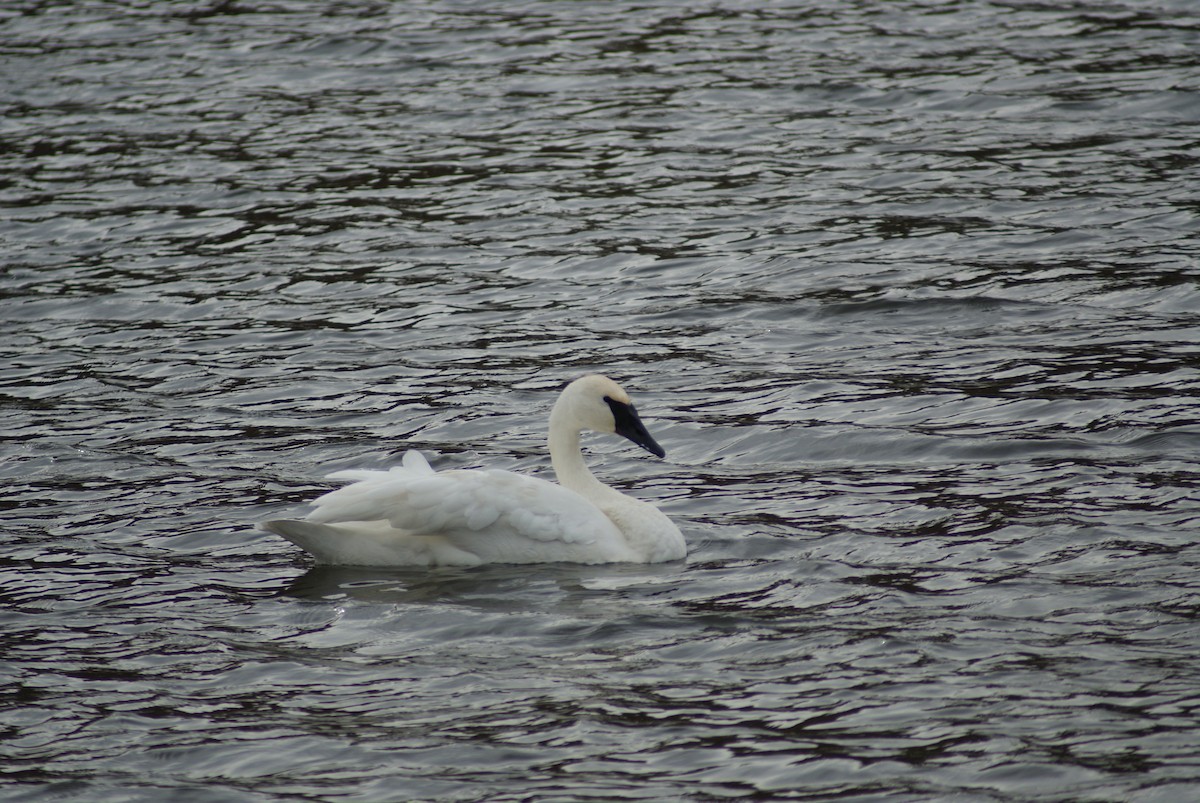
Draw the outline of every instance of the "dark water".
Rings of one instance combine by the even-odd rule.
[[[1186,801],[1200,798],[1200,16],[1192,2],[514,3],[234,2],[8,3],[0,13],[0,386],[2,446],[0,797],[6,800],[588,800]],[[588,442],[599,474],[663,506],[690,540],[687,562],[654,566],[368,571],[314,569],[291,545],[249,529],[326,489],[328,470],[389,465],[412,445],[436,454],[438,467],[491,465],[543,472],[545,416],[562,381],[597,368],[624,380],[669,458],[661,463],[602,438]]]

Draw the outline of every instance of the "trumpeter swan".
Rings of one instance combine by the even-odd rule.
[[[549,428],[551,462],[560,484],[507,471],[491,469],[434,471],[419,451],[406,452],[400,465],[388,470],[347,470],[329,476],[354,482],[314,500],[314,508],[304,520],[277,520],[262,522],[259,527],[285,537],[326,564],[376,566],[557,562],[597,563],[620,562],[662,562],[685,557],[685,541],[676,525],[654,506],[621,493],[597,480],[584,463],[580,448],[580,433],[585,430],[622,435],[660,458],[666,454],[647,431],[625,391],[609,378],[594,374],[575,380],[564,389],[551,411]]]

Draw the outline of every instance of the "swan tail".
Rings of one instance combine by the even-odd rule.
[[[391,527],[384,522],[353,522],[341,524],[330,524],[291,519],[263,521],[258,525],[258,529],[279,535],[309,553],[320,563],[329,565],[374,566],[414,565],[421,566],[448,565],[477,565],[481,562],[478,556],[459,549],[440,538],[419,537]]]
[[[345,534],[344,530],[334,525],[323,524],[299,520],[282,519],[259,522],[258,529],[273,533],[282,537],[320,559],[327,550],[322,548],[325,542],[337,543]]]

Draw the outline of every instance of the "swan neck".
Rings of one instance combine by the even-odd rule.
[[[549,432],[549,448],[552,466],[559,483],[565,487],[588,496],[596,490],[607,487],[593,476],[583,459],[580,443],[580,429],[570,424],[562,410],[557,406],[551,414]]]

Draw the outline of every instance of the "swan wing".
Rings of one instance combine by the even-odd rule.
[[[442,535],[455,542],[455,535],[475,543],[477,535],[500,538],[515,538],[583,545],[620,538],[615,525],[593,504],[575,492],[545,480],[501,470],[456,470],[435,473],[420,456],[411,451],[403,464],[388,471],[362,470],[336,472],[330,478],[354,480],[352,484],[318,497],[306,521],[328,524],[386,520],[392,527],[416,535]]]

